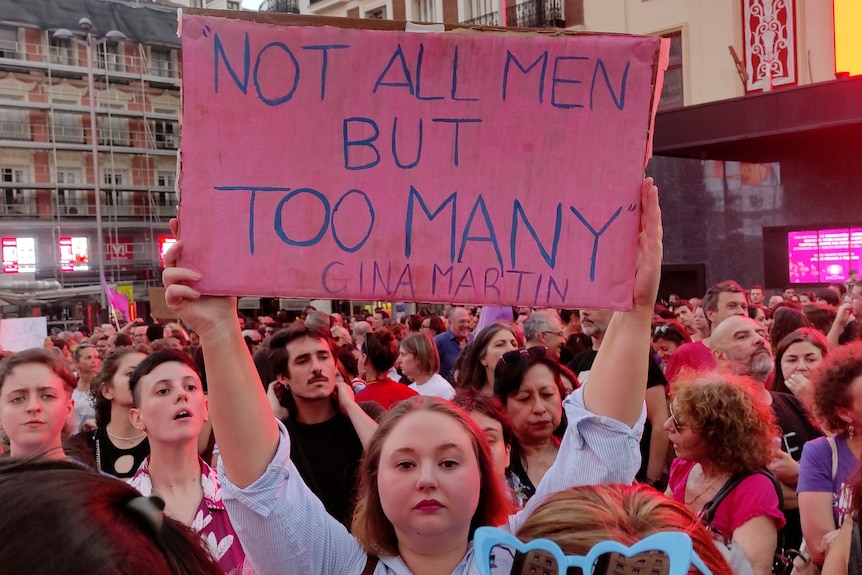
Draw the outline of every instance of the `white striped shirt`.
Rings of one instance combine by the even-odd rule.
[[[263,475],[244,490],[229,482],[220,460],[219,471],[224,501],[233,525],[255,570],[258,575],[326,575],[335,574],[360,575],[366,563],[366,552],[341,523],[327,514],[323,505],[304,483],[290,459],[290,439],[284,426],[279,421],[280,441],[276,454]],[[515,534],[536,506],[554,493],[582,485],[618,483],[631,484],[640,464],[640,440],[646,415],[645,407],[633,428],[611,418],[596,415],[586,410],[583,403],[583,389],[578,389],[563,402],[569,423],[555,462],[547,472],[525,509],[511,516],[504,528]],[[381,557],[373,575],[413,575],[400,557]],[[479,575],[471,545],[452,575]]]

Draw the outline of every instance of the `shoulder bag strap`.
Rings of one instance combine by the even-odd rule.
[[[742,480],[749,475],[746,474],[733,474],[711,500],[707,503],[699,514],[702,521],[706,525],[711,526],[713,520],[718,507],[726,496],[737,487]]]
[[[837,444],[835,438],[827,436],[826,439],[830,446],[831,450],[831,474],[833,481],[837,475],[838,465],[838,453]]]
[[[379,557],[372,555],[367,555],[366,563],[361,575],[372,575],[379,561]]]

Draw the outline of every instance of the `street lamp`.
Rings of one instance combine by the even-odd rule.
[[[92,159],[94,178],[95,201],[97,233],[97,263],[100,281],[103,288],[101,292],[101,305],[105,307],[106,299],[105,288],[107,284],[104,271],[104,239],[102,229],[101,197],[98,142],[98,133],[94,81],[93,48],[111,41],[116,41],[128,39],[122,32],[115,30],[108,31],[103,38],[97,39],[91,32],[93,25],[90,19],[83,17],[78,22],[80,28],[85,32],[86,40],[79,39],[69,30],[64,28],[58,29],[53,33],[53,37],[59,39],[67,39],[86,48],[89,97],[89,108],[91,128]]]

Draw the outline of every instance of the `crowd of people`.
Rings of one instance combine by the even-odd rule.
[[[394,319],[385,307],[347,318],[309,308],[298,321],[238,314],[235,298],[203,296],[194,289],[197,272],[175,266],[184,244],[180,239],[165,258],[166,301],[178,321],[164,325],[99,326],[88,338],[81,332],[56,334],[41,348],[10,354],[0,363],[0,418],[7,452],[0,463],[0,554],[14,572],[207,573],[489,574],[564,573],[575,565],[592,573],[776,573],[775,553],[799,548],[798,570],[831,565],[829,573],[847,572],[861,494],[854,494],[862,447],[862,359],[862,283],[796,296],[790,288],[764,306],[765,289],[725,281],[709,288],[702,297],[656,303],[661,261],[661,226],[656,187],[644,181],[638,263],[631,312],[447,306],[439,316],[426,311]],[[69,544],[53,554],[38,548],[46,536]]]

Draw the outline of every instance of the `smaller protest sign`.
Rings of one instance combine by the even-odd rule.
[[[32,348],[42,348],[47,334],[47,323],[45,317],[36,317],[34,318],[12,318],[0,320],[0,348],[6,351],[16,352]]]

